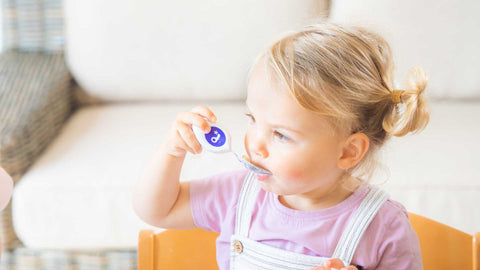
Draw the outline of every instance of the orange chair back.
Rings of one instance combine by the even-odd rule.
[[[169,230],[159,233],[155,233],[150,230],[141,231],[139,236],[138,255],[138,270],[189,270],[193,269],[212,270],[219,270],[216,262],[215,241],[219,234],[213,232],[209,232],[199,229],[192,230]],[[422,254],[423,265],[425,270],[441,270],[445,269],[472,270],[480,270],[480,232],[473,236],[416,214],[408,213],[411,223],[419,238]]]
[[[480,233],[477,233],[473,236],[443,224],[413,213],[409,213],[409,218],[411,223],[419,238],[421,248],[423,265],[425,270],[459,269],[466,270],[480,270]]]
[[[215,241],[219,233],[205,231],[200,229],[194,229],[192,230],[167,230],[159,233],[155,233],[151,230],[145,230],[140,232],[138,250],[138,270],[190,270],[194,269],[211,270],[219,270],[216,261],[216,245]]]

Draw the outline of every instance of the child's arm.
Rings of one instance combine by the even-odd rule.
[[[195,125],[206,132],[210,132],[210,127],[205,118],[212,122],[217,121],[211,110],[203,106],[199,106],[187,112],[180,113],[177,117],[165,140],[152,157],[143,172],[135,187],[133,199],[133,206],[136,213],[143,221],[154,226],[170,229],[186,229],[195,228],[190,206],[189,186],[188,182],[180,183],[179,178],[181,170],[187,151],[197,155],[203,149],[195,137],[191,129],[191,125]]]

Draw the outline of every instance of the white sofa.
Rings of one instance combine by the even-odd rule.
[[[480,94],[480,60],[480,51],[480,38],[462,29],[479,26],[479,17],[468,17],[478,5],[475,1],[456,3],[453,11],[446,1],[423,1],[421,5],[412,1],[397,2],[377,0],[361,1],[334,1],[330,4],[314,0],[222,1],[83,1],[65,0],[66,60],[71,72],[84,91],[83,95],[102,102],[83,106],[69,119],[58,136],[16,186],[13,198],[13,219],[16,232],[26,247],[34,248],[77,249],[135,248],[139,230],[151,227],[136,218],[131,206],[132,187],[146,161],[169,127],[176,114],[199,104],[209,105],[232,133],[234,147],[240,150],[246,121],[243,114],[247,71],[256,54],[284,31],[293,29],[326,12],[326,7],[331,6],[332,20],[343,21],[368,17],[374,27],[381,21],[380,28],[391,41],[399,64],[399,81],[406,68],[416,65],[423,66],[432,79],[427,90],[431,107],[431,121],[424,133],[391,140],[384,150],[384,162],[390,171],[385,187],[395,199],[403,203],[408,210],[434,219],[470,233],[480,230],[480,212],[474,205],[480,205],[480,163],[475,154],[480,152],[480,126],[477,117],[480,113]],[[226,154],[218,155],[205,153],[197,157],[188,156],[181,177],[182,181],[240,167],[233,156]],[[453,31],[456,25],[462,26],[452,37],[461,42],[438,42],[447,29]],[[388,177],[380,172],[374,182],[381,182]],[[442,20],[453,17],[455,24]],[[438,5],[438,13],[430,11]]]

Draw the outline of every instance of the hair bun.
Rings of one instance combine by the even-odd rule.
[[[407,77],[407,88],[408,90],[413,92],[418,95],[420,95],[425,91],[427,84],[428,80],[426,75],[422,68],[418,67],[413,67],[410,71]]]
[[[391,94],[393,105],[390,112],[384,117],[383,126],[386,132],[397,137],[402,137],[409,133],[415,133],[419,132],[425,128],[429,121],[429,114],[427,105],[423,93],[425,91],[427,84],[427,78],[425,72],[419,67],[415,67],[410,70],[407,79],[407,90],[394,90]],[[400,110],[397,105],[400,102],[405,107]]]

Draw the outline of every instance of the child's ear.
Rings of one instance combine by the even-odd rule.
[[[369,147],[369,138],[363,133],[356,133],[349,136],[345,141],[343,145],[341,155],[339,159],[337,164],[339,168],[345,170],[350,168],[357,164],[364,156],[367,152]]]

